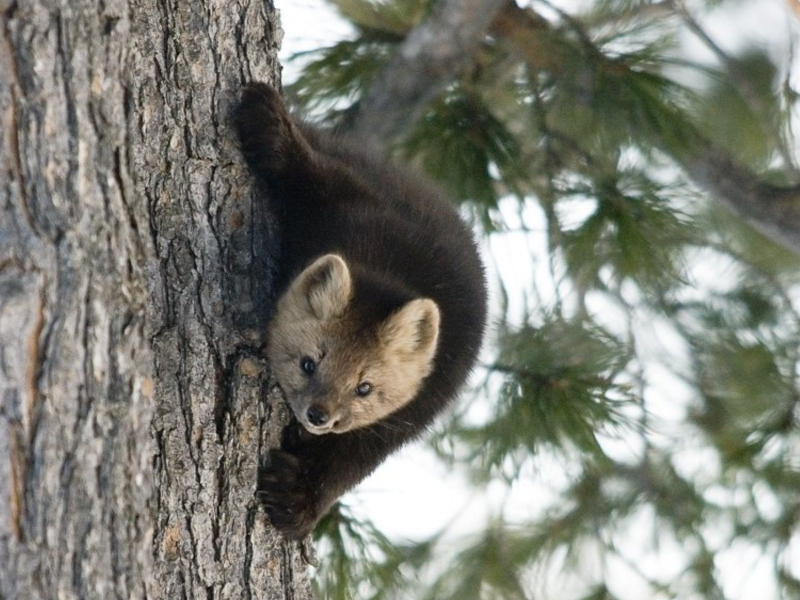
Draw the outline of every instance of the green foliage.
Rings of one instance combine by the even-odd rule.
[[[682,255],[681,249],[698,235],[690,219],[670,201],[670,191],[654,182],[641,172],[621,172],[614,174],[614,179],[604,179],[575,190],[586,197],[595,199],[596,205],[591,215],[576,228],[564,230],[562,242],[569,271],[583,290],[593,287],[605,288],[607,284],[602,281],[601,272],[605,268],[617,278],[633,281],[644,290],[657,293],[680,280]]]
[[[370,522],[358,519],[342,504],[338,502],[316,528],[314,536],[319,551],[324,554],[324,565],[314,583],[320,597],[347,600],[381,600],[395,598],[414,583],[414,575],[422,566],[431,560],[435,539],[416,544],[399,544],[391,541],[373,526]]]
[[[431,0],[333,0],[333,2],[344,17],[363,31],[384,32],[401,38],[429,12],[432,5]]]
[[[295,54],[292,59],[306,61],[300,77],[287,88],[294,102],[317,114],[322,113],[324,119],[334,123],[341,116],[338,108],[343,98],[353,102],[359,98],[381,70],[410,29],[430,11],[431,0],[334,0],[335,7],[356,27],[357,35],[353,40],[344,40],[326,48]]]
[[[618,147],[634,142],[646,150],[654,145],[663,144],[676,152],[686,149],[693,142],[694,130],[692,122],[684,119],[680,111],[680,105],[686,102],[687,90],[659,73],[636,68],[627,62],[630,57],[610,59],[589,56],[582,70],[575,69],[557,82],[553,102],[555,123],[572,137],[585,137],[587,133],[595,135],[606,146],[613,144]]]
[[[701,409],[696,412],[694,419],[706,432],[710,439],[730,466],[742,465],[748,467],[764,448],[773,434],[793,424],[794,382],[781,373],[770,349],[760,343],[742,344],[731,338],[717,345],[704,344],[697,354],[697,373],[698,387],[703,395]]]
[[[351,98],[360,96],[390,58],[392,49],[398,40],[365,33],[356,40],[340,42],[328,48],[314,51],[315,58],[306,65],[301,76],[287,90],[294,100],[310,110],[321,109],[333,110],[339,100],[343,97]],[[308,53],[295,55],[299,59]]]
[[[488,599],[524,599],[525,595],[519,583],[520,574],[517,570],[517,565],[525,562],[520,560],[520,554],[529,554],[531,546],[522,536],[512,534],[503,528],[490,526],[481,536],[449,559],[451,566],[446,575],[435,582],[423,597],[426,600],[458,600],[463,598]]]
[[[730,149],[734,157],[744,164],[752,164],[764,169],[776,151],[772,134],[778,125],[781,116],[778,97],[775,93],[777,89],[777,76],[776,67],[765,53],[754,49],[741,56],[731,67],[736,75],[732,77],[720,74],[711,81],[707,90],[701,95],[699,114],[708,134],[725,147]]]
[[[536,27],[526,39],[493,33],[466,72],[460,74],[392,150],[447,186],[488,236],[519,235],[539,253],[494,258],[514,262],[517,275],[498,290],[502,317],[480,370],[481,382],[434,440],[434,450],[481,493],[485,486],[506,491],[484,525],[469,532],[445,530],[418,542],[390,540],[345,509],[337,510],[316,532],[324,558],[316,580],[321,597],[381,599],[521,599],[740,598],[738,573],[728,567],[754,554],[763,557],[759,574],[764,597],[800,598],[800,461],[800,259],[724,209],[687,179],[681,162],[710,140],[737,163],[762,172],[764,180],[781,184],[797,181],[794,155],[797,93],[781,77],[795,65],[753,45],[737,51],[721,50],[679,3],[638,0],[595,0],[569,15],[546,0],[533,0]],[[335,0],[336,7],[356,26],[355,38],[312,53],[293,91],[301,103],[336,118],[354,107],[410,30],[432,10],[431,0]],[[689,33],[704,42],[714,60],[704,62],[687,55],[681,41]],[[724,0],[693,3],[692,10],[734,10],[747,4]]]
[[[691,413],[691,418],[703,431],[722,457],[729,468],[757,469],[771,440],[791,432],[796,423],[795,415],[798,398],[797,366],[800,353],[800,322],[795,312],[786,310],[786,299],[776,296],[769,279],[751,269],[747,278],[731,289],[712,294],[704,301],[681,304],[673,307],[677,319],[691,345],[694,384],[698,392],[698,404]]]
[[[735,255],[736,259],[749,267],[760,276],[774,279],[776,285],[786,287],[800,282],[800,257],[789,252],[783,247],[754,229],[729,212],[716,205],[706,205],[698,217],[698,227],[707,232],[709,238]]]
[[[619,409],[631,397],[630,390],[621,379],[630,357],[623,343],[592,323],[578,321],[568,322],[555,315],[539,326],[504,332],[499,341],[498,360],[489,370],[504,376],[499,392],[492,395],[497,397],[494,417],[486,423],[454,425],[448,435],[474,451],[468,462],[480,470],[483,481],[494,473],[506,471],[507,478],[513,479],[521,462],[545,445],[551,449],[572,449],[602,457],[603,453],[595,435],[602,430],[613,430],[624,424],[625,420]],[[486,389],[491,394],[493,379],[488,379]],[[507,465],[514,465],[509,474]]]
[[[455,86],[432,105],[402,145],[401,153],[407,160],[417,163],[434,178],[446,185],[456,197],[480,205],[485,215],[489,214],[488,209],[497,208],[498,190],[517,190],[515,183],[521,178],[519,159],[521,150],[514,137],[494,115],[481,97],[460,86]],[[486,226],[491,228],[491,220],[487,217],[483,220]]]

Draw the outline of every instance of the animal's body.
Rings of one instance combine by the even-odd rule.
[[[275,527],[289,538],[304,538],[337,498],[373,471],[389,454],[424,431],[459,391],[477,358],[486,319],[485,276],[471,232],[439,190],[417,174],[383,161],[346,140],[294,122],[277,91],[263,83],[246,85],[236,119],[242,149],[254,174],[265,187],[277,215],[282,236],[277,292],[279,299],[268,330],[267,356],[297,420],[286,428],[281,449],[273,449],[259,473],[257,493]]]

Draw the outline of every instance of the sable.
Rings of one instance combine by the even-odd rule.
[[[246,86],[235,118],[243,153],[274,207],[282,234],[277,308],[269,326],[267,352],[274,373],[297,419],[285,429],[281,448],[271,450],[258,475],[257,494],[275,527],[288,538],[305,537],[340,495],[366,477],[393,451],[421,434],[456,395],[474,365],[481,343],[486,317],[486,279],[473,236],[442,192],[419,174],[380,159],[351,140],[294,122],[278,92],[265,84],[255,83]]]

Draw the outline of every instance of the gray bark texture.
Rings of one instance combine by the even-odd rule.
[[[279,71],[276,55],[280,32],[272,2],[201,0],[0,0],[0,599],[169,598],[311,598],[300,548],[277,537],[253,497],[259,453],[276,444],[287,415],[258,349],[270,303],[271,229],[266,207],[254,201],[253,184],[237,149],[229,118],[243,80],[276,81]]]

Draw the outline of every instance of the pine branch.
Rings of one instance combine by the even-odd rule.
[[[781,139],[781,135],[770,118],[770,107],[763,95],[755,88],[751,79],[743,69],[740,63],[723,50],[711,37],[690,13],[683,0],[675,1],[676,9],[683,19],[688,29],[704,43],[722,65],[729,79],[743,100],[755,116],[760,119],[762,126],[781,142],[776,149],[787,166],[794,168],[795,160],[791,153]]]
[[[505,0],[441,0],[429,19],[414,28],[399,48],[396,54],[358,104],[348,119],[347,128],[361,138],[384,146],[401,131],[417,120],[424,108],[465,68],[470,64],[495,15]]]
[[[349,129],[362,137],[384,146],[413,123],[432,99],[436,97],[457,74],[467,67],[487,32],[510,42],[530,68],[557,73],[562,71],[567,61],[574,59],[566,47],[552,42],[559,37],[548,21],[530,8],[522,9],[514,3],[500,0],[443,0],[434,14],[412,31],[395,56],[355,109],[349,121]],[[773,240],[800,254],[800,185],[782,187],[760,180],[756,174],[735,163],[724,150],[714,145],[697,132],[693,132],[691,149],[676,149],[670,140],[661,139],[661,147],[681,163],[692,180]],[[616,60],[609,68],[624,69],[625,65]],[[584,44],[591,42],[588,36],[581,35]],[[571,27],[580,27],[579,23],[570,20]]]
[[[690,152],[678,157],[686,172],[695,183],[708,191],[728,208],[740,216],[765,235],[800,255],[800,184],[789,186],[778,186],[763,181],[747,169],[734,163],[730,156],[711,142],[701,138]]]
[[[716,146],[697,131],[690,131],[691,139],[689,150],[678,149],[667,139],[661,139],[663,149],[678,160],[693,181],[765,235],[800,255],[800,184],[789,186],[777,186],[761,180],[747,168],[737,164],[723,149]],[[504,16],[517,30],[511,39],[526,62],[536,68],[546,67],[542,62],[543,54],[541,44],[543,18],[528,17],[534,10],[514,7],[506,10]],[[613,69],[626,68],[620,62],[614,62]],[[586,35],[582,33],[581,38],[585,43],[591,43]],[[570,20],[571,27],[581,27],[576,21]],[[527,33],[518,30],[527,27]]]

